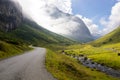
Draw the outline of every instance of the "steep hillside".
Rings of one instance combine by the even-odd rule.
[[[21,26],[14,30],[10,32],[0,32],[0,40],[5,41],[9,43],[18,44],[26,43],[26,44],[41,45],[45,45],[49,43],[50,44],[70,44],[74,42],[72,41],[71,40],[56,34],[49,31],[37,25],[36,23],[32,22],[25,22],[21,24]]]
[[[75,42],[71,40],[56,34],[49,31],[39,26],[35,23],[31,21],[31,22],[26,21],[28,22],[23,22],[17,29],[7,32],[0,31],[0,59],[1,59],[12,56],[22,53],[22,52],[31,49],[28,46],[30,45],[41,46],[45,47],[49,45],[54,44],[54,46],[59,44],[60,45],[68,45],[73,43]]]
[[[19,43],[19,45],[15,44],[11,44],[3,41],[0,41],[0,60],[4,58],[6,58],[20,54],[21,54],[25,51],[27,51],[31,49],[31,48],[24,44],[20,45]]]
[[[63,30],[60,30],[60,31],[64,31],[59,33],[62,33],[62,35],[76,41],[83,42],[87,42],[93,40],[93,39],[88,29],[84,23],[81,19],[73,15],[68,14],[61,11],[57,8],[53,6],[47,6],[46,8],[45,6],[46,14],[47,14],[51,16],[51,18],[57,19],[54,21],[58,21],[58,24],[56,24],[56,22],[54,27],[51,27],[51,29],[54,28],[53,31],[54,29],[53,33],[54,32],[57,30],[58,34],[59,32],[59,30],[60,29],[55,29],[57,28],[60,28],[61,29],[62,28]],[[21,23],[22,25],[23,20],[22,9],[20,5],[18,4],[20,3],[9,1],[11,0],[0,0],[0,29],[1,31],[5,31],[6,32],[11,31],[15,29],[20,26]],[[46,31],[45,30],[45,28],[44,30],[45,32],[49,33],[53,35],[49,30],[48,32]],[[59,22],[60,17],[62,19],[62,23],[61,21]],[[53,12],[50,11],[53,10]],[[42,29],[43,30],[41,27],[40,29]],[[29,26],[31,26],[30,24]],[[55,34],[54,36],[56,36]],[[63,27],[64,25],[64,28]]]
[[[104,36],[99,39],[96,40],[90,43],[93,45],[98,46],[108,44],[119,43],[120,41],[120,25],[118,28],[108,34]]]
[[[5,41],[9,43],[16,44],[22,44],[22,43],[38,45],[41,44],[48,44],[46,43],[53,44],[68,44],[72,43],[72,41],[66,38],[51,32],[43,28],[35,23],[34,21],[24,18],[21,11],[22,11],[21,7],[17,2],[13,2],[9,0],[0,0],[0,11],[1,9],[0,14],[0,40]]]
[[[44,6],[44,8],[43,8],[46,14],[50,16],[47,17],[50,17],[54,23],[51,23],[51,27],[52,26],[50,30],[52,30],[52,31],[62,35],[76,41],[81,42],[88,42],[92,40],[93,40],[93,38],[89,30],[83,21],[78,17],[77,16],[66,13],[65,13],[61,11],[56,7],[51,5],[47,5],[49,6]],[[49,22],[48,23],[49,25]]]
[[[6,31],[10,31],[18,27],[22,21],[22,17],[23,19],[22,14],[21,10],[22,10],[20,5],[19,5],[17,2],[15,6],[15,3],[9,0],[0,0],[0,30],[8,32]]]

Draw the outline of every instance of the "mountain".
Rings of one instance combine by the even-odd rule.
[[[8,32],[6,31],[10,31],[18,27],[22,21],[22,17],[23,19],[22,14],[21,10],[22,10],[20,5],[16,2],[16,6],[15,3],[9,0],[0,0],[0,30]]]
[[[59,27],[59,28],[63,28],[63,30],[61,31],[64,31],[60,33],[62,33],[61,35],[70,39],[81,42],[87,42],[93,40],[93,38],[90,33],[90,32],[82,20],[79,18],[70,14],[65,13],[61,11],[57,8],[53,6],[48,6],[43,10],[45,10],[47,14],[51,16],[51,18],[54,18],[56,22],[57,21],[61,24],[54,25],[56,26],[51,28],[54,28]],[[21,25],[19,24],[21,24],[25,21],[21,11],[22,11],[22,9],[20,5],[18,4],[20,3],[10,1],[8,0],[1,0],[0,3],[1,4],[0,7],[1,10],[0,15],[0,30],[3,31],[8,32],[15,29]],[[47,34],[51,32],[47,30],[47,32],[46,30]],[[60,22],[59,19],[62,19]],[[41,32],[40,30],[39,34]],[[59,41],[61,41],[60,38]],[[30,24],[29,26],[31,26]],[[56,29],[58,30],[60,29]],[[41,27],[40,28],[41,30]]]
[[[45,13],[43,14],[47,14],[44,16],[48,16],[50,18],[50,22],[48,19],[48,25],[49,23],[51,27],[50,30],[57,33],[62,35],[68,38],[72,39],[76,41],[83,42],[87,42],[93,40],[93,38],[89,30],[85,24],[80,18],[76,16],[71,14],[65,13],[61,11],[55,6],[51,5],[46,5],[48,6],[43,6],[42,11]]]
[[[104,36],[90,43],[93,45],[98,46],[108,44],[119,43],[120,41],[120,25],[118,28]]]
[[[1,0],[0,2],[1,6],[0,4],[0,9],[2,10],[1,15],[2,18],[0,18],[0,39],[1,41],[5,41],[5,42],[17,45],[22,44],[30,44],[37,45],[54,44],[70,44],[74,42],[74,41],[71,40],[57,34],[49,31],[43,28],[37,24],[33,21],[23,17],[21,11],[22,10],[18,3],[17,2],[17,6],[16,7],[15,3],[8,0]]]
[[[57,34],[47,30],[40,26],[36,23],[35,22],[24,17],[23,16],[21,12],[22,9],[21,8],[17,2],[17,5],[14,4],[16,3],[9,1],[11,0],[0,0],[0,59],[6,58],[12,56],[17,55],[23,52],[23,51],[30,50],[31,48],[27,46],[31,45],[38,46],[43,46],[45,47],[51,45],[51,44],[55,46],[56,45],[67,45],[75,43],[76,42],[69,39]]]
[[[57,34],[49,31],[36,24],[35,22],[28,20],[24,20],[20,26],[14,30],[10,32],[0,32],[0,40],[5,41],[9,43],[20,44],[24,43],[28,44],[39,45],[56,44],[70,44],[74,42],[74,41],[71,40]]]
[[[73,40],[79,41],[78,42],[88,42],[93,40],[93,38],[89,30],[88,29],[87,26],[84,24],[84,22],[79,18],[78,17],[74,16],[71,15],[71,16],[68,16],[70,18],[69,20],[71,21],[68,23],[68,22],[65,23],[70,24],[68,26],[66,26],[66,30],[68,30],[69,32],[68,34],[65,34],[63,33],[63,34],[65,37],[67,37]],[[71,28],[69,29],[69,27]],[[70,27],[71,26],[71,27]]]

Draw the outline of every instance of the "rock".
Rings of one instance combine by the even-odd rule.
[[[85,55],[81,54],[79,56],[83,57]]]
[[[86,57],[84,57],[85,62],[88,58]]]
[[[118,56],[120,56],[120,53],[118,53]]]
[[[15,3],[9,0],[0,0],[0,30],[3,31],[7,32],[17,28],[20,24],[21,23],[23,18],[22,17],[22,11],[21,13],[22,9],[21,7],[17,2]]]
[[[64,52],[64,50],[60,51],[63,52]]]
[[[63,53],[61,54],[65,54],[65,51],[64,50],[60,51]]]
[[[94,64],[94,62],[90,62],[93,64]]]
[[[104,66],[104,63],[101,63],[102,66]]]

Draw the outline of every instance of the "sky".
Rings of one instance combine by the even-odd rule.
[[[72,0],[72,11],[74,15],[78,15],[86,24],[90,30],[92,32],[90,33],[104,35],[108,33],[113,30],[120,25],[120,2],[119,2],[120,0]]]
[[[86,24],[90,31],[93,36],[102,36],[108,33],[113,30],[120,25],[120,0],[17,0],[21,5],[23,8],[23,12],[24,10],[25,14],[29,16],[39,24],[44,27],[52,31],[57,31],[55,32],[62,31],[63,27],[61,29],[59,28],[53,28],[52,26],[55,24],[59,24],[64,20],[60,18],[59,20],[58,20],[51,18],[51,15],[49,15],[44,11],[48,11],[52,14],[53,12],[51,11],[55,11],[55,7],[56,7],[60,10],[65,13],[71,14],[78,17],[83,20],[85,24]],[[47,9],[48,7],[49,9],[49,10]]]

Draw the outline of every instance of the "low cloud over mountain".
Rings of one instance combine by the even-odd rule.
[[[18,0],[20,4],[21,4],[23,8],[26,13],[27,14],[40,25],[52,31],[62,35],[66,37],[71,38],[77,41],[81,41],[84,42],[89,41],[93,39],[91,35],[89,30],[84,23],[80,18],[71,14],[72,13],[71,10],[71,3],[68,1],[67,0],[63,1],[57,0],[59,1],[55,0],[34,0],[36,1],[28,0]]]

